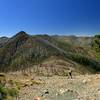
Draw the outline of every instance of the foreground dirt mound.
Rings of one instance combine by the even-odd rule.
[[[39,98],[39,100],[95,100],[100,100],[100,74],[95,74],[97,75],[88,75],[82,76],[84,75],[77,76],[73,76],[73,79],[69,79],[68,77],[55,76],[51,77],[35,77],[35,80],[40,80],[44,83],[43,84],[37,85],[38,84],[30,85],[29,85],[25,87],[21,88],[19,95],[15,100],[38,100],[38,99],[35,98]]]

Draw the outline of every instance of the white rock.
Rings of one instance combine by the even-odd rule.
[[[87,80],[85,78],[82,82],[82,83],[86,84],[87,82]]]
[[[66,91],[64,89],[60,89],[60,93],[62,94]]]

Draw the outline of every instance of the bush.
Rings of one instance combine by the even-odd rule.
[[[18,95],[18,90],[14,88],[10,88],[12,89],[8,89],[8,92],[10,96],[14,97]]]
[[[0,86],[0,96],[1,94],[0,100],[4,100],[7,99],[8,92],[6,88],[1,85]]]
[[[0,100],[9,100],[9,97],[11,99],[10,100],[13,100],[11,98],[12,98],[18,95],[18,90],[14,88],[8,88],[1,85],[0,86]]]

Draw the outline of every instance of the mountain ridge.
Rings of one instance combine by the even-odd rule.
[[[57,64],[58,67],[54,67],[57,66],[55,64],[49,65],[49,63],[47,69],[51,70],[50,71],[50,73],[55,74],[52,71],[52,67],[51,67],[52,65],[55,69],[56,72],[61,74],[62,73],[66,74],[71,67],[69,65],[63,66],[64,63],[71,61],[69,62],[74,64],[72,65],[74,70],[73,72],[85,73],[89,72],[90,73],[95,73],[99,72],[100,68],[100,64],[98,60],[96,59],[95,54],[95,50],[93,50],[91,45],[93,40],[93,37],[83,37],[85,38],[79,37],[63,37],[44,35],[30,35],[23,31],[19,32],[15,35],[13,37],[9,38],[7,42],[4,42],[3,46],[1,47],[0,48],[0,67],[1,65],[0,71],[11,71],[24,70],[28,68],[31,69],[32,67],[34,71],[34,65],[37,69],[36,74],[41,68],[40,69],[41,65],[45,70],[43,70],[40,72],[44,74],[46,70],[42,65],[46,60],[52,57],[61,59],[63,61],[61,65]],[[82,72],[81,68],[85,70]],[[73,39],[73,43],[72,41]],[[94,55],[93,53],[94,51]],[[62,69],[63,67],[63,71]]]

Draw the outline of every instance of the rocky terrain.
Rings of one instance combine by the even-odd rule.
[[[28,74],[24,74],[17,72],[18,73],[13,73],[1,74],[5,76],[5,81],[1,83],[5,83],[5,87],[7,87],[2,89],[5,89],[1,92],[1,86],[0,89],[0,93],[3,93],[7,94],[7,95],[6,99],[1,99],[1,97],[0,96],[0,100],[100,100],[100,74],[90,75],[84,75],[72,76],[72,78],[69,76],[55,76],[57,75],[50,77],[39,76],[33,75],[34,76]],[[1,81],[1,77],[0,79]],[[36,99],[37,98],[39,99]]]
[[[68,77],[57,76],[49,77],[34,77],[34,80],[38,82],[40,82],[40,84],[30,84],[30,78],[29,80],[27,76],[27,79],[23,79],[24,82],[28,84],[27,85],[21,88],[21,89],[17,98],[13,99],[16,100],[35,100],[35,96],[36,97],[40,98],[40,100],[100,100],[100,74],[95,74],[97,75],[87,75],[73,76],[73,78],[71,79]],[[21,78],[20,81],[22,81]]]

